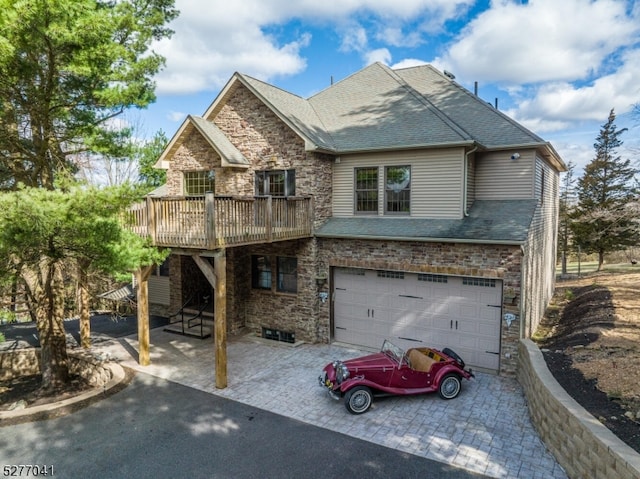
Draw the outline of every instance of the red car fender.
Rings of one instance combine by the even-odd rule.
[[[345,380],[340,386],[340,390],[342,394],[346,393],[349,390],[357,386],[366,386],[374,390],[380,390],[380,385],[364,378],[359,377],[355,377]]]
[[[467,372],[462,370],[458,367],[453,365],[445,365],[436,372],[434,379],[434,384],[439,385],[444,376],[452,373],[457,375],[460,379],[464,378],[469,379],[468,374],[464,374]]]

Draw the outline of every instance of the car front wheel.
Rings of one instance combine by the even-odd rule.
[[[441,398],[446,399],[452,399],[458,396],[460,392],[461,388],[461,381],[459,377],[455,374],[449,374],[442,379],[439,385],[438,391]]]
[[[361,414],[366,412],[371,406],[373,399],[372,391],[367,386],[357,386],[347,392],[345,396],[345,406],[348,411],[353,414]]]

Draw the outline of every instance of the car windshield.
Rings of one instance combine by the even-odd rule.
[[[406,362],[405,351],[401,348],[395,345],[389,341],[385,340],[382,347],[381,352],[395,361],[400,365],[404,362]]]

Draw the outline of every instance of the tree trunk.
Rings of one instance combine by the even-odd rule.
[[[599,273],[602,269],[604,264],[604,250],[600,250],[598,253],[598,266],[597,270]]]
[[[87,264],[82,263],[78,265],[78,293],[77,291],[79,315],[81,346],[87,350],[91,345],[90,332],[90,322],[89,299],[88,285]]]
[[[36,274],[38,283],[36,287],[37,306],[37,327],[41,349],[41,359],[42,389],[54,389],[68,382],[69,378],[68,361],[66,346],[66,337],[64,329],[64,284],[60,264],[45,258],[40,264],[40,270]]]

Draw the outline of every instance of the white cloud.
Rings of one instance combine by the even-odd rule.
[[[549,81],[588,79],[595,73],[602,73],[607,57],[621,47],[636,44],[640,28],[640,20],[626,11],[627,2],[618,0],[531,0],[525,4],[511,0],[495,0],[491,7],[468,24],[442,60],[456,73],[473,80],[520,84],[528,84]]]
[[[308,29],[302,28],[286,37],[279,37],[279,29],[292,20],[298,20],[305,25],[329,27],[343,35],[342,48],[346,51],[356,51],[366,60],[367,56],[375,55],[376,47],[370,46],[370,36],[391,45],[420,45],[422,32],[433,31],[435,23],[440,26],[448,19],[455,18],[473,4],[473,0],[346,0],[340,2],[309,0],[244,0],[240,1],[218,0],[176,0],[176,7],[181,13],[171,26],[175,32],[172,38],[155,43],[154,49],[167,58],[167,65],[157,78],[157,94],[180,94],[216,90],[224,84],[234,71],[240,71],[268,81],[279,76],[295,75],[306,68],[305,50],[313,40]],[[418,21],[418,27],[410,29],[403,27]]]
[[[426,63],[425,61],[417,59],[404,59],[392,65],[391,66],[392,69],[397,69],[408,68],[423,65],[427,64]]]
[[[376,62],[380,62],[384,64],[388,64],[391,60],[391,54],[388,49],[384,48],[380,48],[382,49],[378,49],[370,51],[365,54],[366,63],[371,64]]]
[[[530,97],[519,101],[517,112],[512,112],[515,118],[527,124],[546,122],[547,126],[541,129],[545,131],[551,131],[566,128],[568,121],[577,120],[582,121],[587,120],[601,121],[606,118],[610,110],[614,108],[617,114],[623,114],[631,110],[632,106],[640,100],[640,50],[633,50],[621,54],[621,66],[614,72],[582,86],[577,86],[568,82],[555,82],[542,85],[530,92]]]

